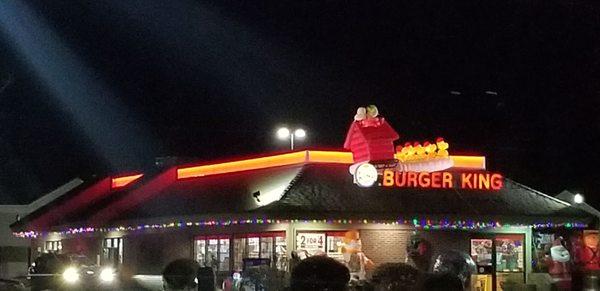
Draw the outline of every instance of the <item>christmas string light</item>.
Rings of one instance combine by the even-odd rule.
[[[89,227],[69,228],[58,231],[33,231],[13,232],[14,236],[22,238],[35,238],[46,235],[49,233],[55,233],[61,235],[70,235],[86,233],[130,232],[179,228],[204,227],[224,227],[238,225],[264,225],[286,223],[313,223],[336,224],[346,225],[355,223],[361,224],[404,225],[413,227],[419,230],[479,230],[505,228],[531,228],[535,229],[564,227],[567,228],[587,228],[587,224],[579,222],[556,223],[550,222],[526,224],[515,224],[501,223],[497,221],[450,220],[448,219],[435,220],[414,218],[410,220],[406,219],[388,220],[358,219],[359,220],[345,219],[278,219],[258,218],[237,219],[228,219],[224,220],[214,219],[194,221],[180,221],[158,224],[147,224],[123,226],[105,227]]]

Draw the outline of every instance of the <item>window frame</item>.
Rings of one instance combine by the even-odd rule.
[[[214,271],[221,272],[229,272],[232,268],[232,239],[231,235],[201,235],[195,236],[193,241],[194,247],[194,258],[201,266],[206,266],[209,243],[210,240],[217,240],[217,253],[216,257],[218,261],[218,265],[219,269]],[[227,269],[225,270],[220,267],[224,266],[222,261],[221,263],[222,247],[221,241],[225,239],[228,240],[228,245],[227,258],[229,258],[229,263],[226,265]],[[203,256],[204,254],[203,262],[198,261],[198,255],[199,251],[198,246],[198,241],[204,241],[204,249]]]

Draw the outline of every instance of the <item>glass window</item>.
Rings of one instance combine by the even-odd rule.
[[[524,235],[516,234],[499,235],[495,238],[496,258],[496,284],[497,290],[505,290],[501,287],[507,282],[516,282],[521,283],[525,281],[524,270]]]
[[[341,261],[343,260],[343,256],[342,249],[343,243],[344,233],[328,233],[327,236],[327,256]]]
[[[274,251],[273,244],[273,237],[261,237],[260,240],[260,258],[267,258],[271,259]]]
[[[48,252],[59,252],[61,249],[62,251],[62,242],[60,241],[46,241],[45,246],[45,250]]]
[[[229,265],[230,261],[229,256],[230,243],[229,245],[230,240],[228,238],[226,239],[219,239],[219,254],[218,259],[219,257],[219,270],[229,270]]]
[[[215,270],[219,270],[218,257],[218,244],[219,240],[217,239],[209,239],[207,244],[206,253],[206,261],[205,265],[211,267]]]
[[[246,244],[247,243],[246,238],[235,238],[234,241],[234,247],[233,251],[234,261],[234,270],[240,272],[238,271],[242,271],[243,265],[243,258],[247,257]]]
[[[234,269],[237,271],[243,271],[243,259],[269,259],[271,266],[283,270],[287,270],[287,253],[285,233],[281,232],[268,232],[266,233],[253,234],[237,236],[234,240],[233,252],[234,262]]]
[[[477,266],[492,266],[492,246],[493,244],[491,239],[471,239],[471,256],[475,262]]]
[[[275,239],[275,261],[273,262],[275,266],[278,270],[282,270],[284,271],[288,269],[287,251],[287,247],[285,237],[283,236],[276,236]]]
[[[206,262],[206,240],[202,239],[197,239],[195,242],[195,254],[196,254],[195,258],[198,263],[202,266],[204,266]]]
[[[105,238],[103,242],[102,257],[102,264],[109,264],[115,267],[120,266],[123,262],[123,238]]]
[[[230,238],[221,236],[212,238],[203,237],[199,237],[195,239],[195,258],[201,266],[205,266],[213,268],[214,271],[229,271],[230,267]]]
[[[498,272],[522,272],[523,270],[524,253],[523,242],[523,235],[508,235],[506,236],[498,236],[495,241],[496,245],[496,260],[497,268],[496,268]]]
[[[247,258],[260,258],[260,238],[258,237],[249,237],[248,240],[248,253]]]

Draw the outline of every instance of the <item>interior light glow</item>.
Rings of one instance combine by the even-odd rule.
[[[143,174],[135,174],[137,175],[133,175],[117,177],[111,179],[111,188],[118,188],[126,186],[137,180],[143,176]]]

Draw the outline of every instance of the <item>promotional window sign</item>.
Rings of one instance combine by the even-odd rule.
[[[310,255],[321,254],[325,253],[326,249],[325,245],[326,237],[325,233],[307,232],[299,232],[297,235],[296,246],[297,250],[301,250],[306,251]]]

